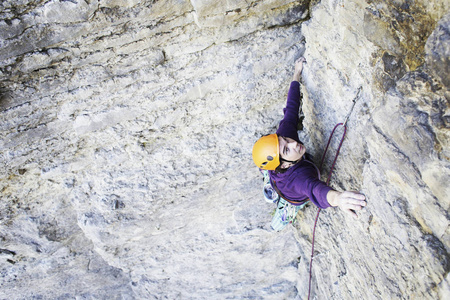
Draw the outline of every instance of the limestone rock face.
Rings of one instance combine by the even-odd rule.
[[[283,0],[239,1],[168,0],[164,1],[50,1],[4,0],[0,5],[0,193],[0,278],[2,299],[221,299],[232,298],[271,299],[302,299],[308,296],[309,265],[313,225],[317,210],[313,205],[298,214],[297,223],[278,234],[269,229],[273,206],[262,200],[262,179],[251,158],[251,147],[261,135],[274,132],[282,114],[295,59],[302,55],[308,60],[303,73],[303,123],[299,135],[315,159],[319,162],[331,130],[348,115],[359,87],[363,89],[350,114],[346,138],[331,180],[336,190],[359,190],[367,196],[368,205],[356,220],[333,208],[321,211],[317,227],[311,296],[320,299],[445,299],[449,297],[450,242],[449,229],[450,132],[449,45],[450,18],[448,0],[421,1],[295,1]],[[338,137],[334,139],[322,173],[326,180]]]
[[[363,191],[369,204],[356,223],[338,212],[328,211],[321,216],[322,226],[319,236],[320,252],[314,269],[317,280],[318,294],[327,300],[334,297],[369,298],[435,298],[448,294],[449,246],[450,246],[448,221],[450,165],[449,146],[449,121],[448,63],[450,14],[441,15],[449,10],[442,1],[429,6],[436,8],[445,6],[445,10],[409,15],[426,3],[401,4],[396,2],[372,1],[370,5],[356,1],[339,5],[321,3],[312,10],[312,18],[301,28],[307,42],[305,57],[309,62],[305,82],[308,96],[303,106],[305,117],[305,132],[320,160],[321,151],[335,123],[343,120],[350,109],[358,88],[362,86],[362,95],[357,102],[348,122],[348,132],[333,177],[332,185],[339,189]],[[402,18],[414,19],[414,23],[394,31],[392,27],[401,12]],[[421,41],[410,35],[420,23],[424,37]],[[323,272],[335,258],[339,258],[330,272]],[[413,39],[407,43],[393,43]]]

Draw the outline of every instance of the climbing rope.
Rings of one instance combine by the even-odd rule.
[[[339,145],[337,149],[336,154],[327,178],[326,184],[329,185],[333,171],[343,143],[347,130],[347,122],[352,112],[357,100],[359,97],[362,87],[359,87],[357,94],[353,100],[353,104],[343,123],[339,123],[335,126],[330,135],[327,145],[323,154],[319,170],[322,171],[322,168],[326,154],[328,150],[331,140],[336,130],[341,125],[344,129]],[[310,259],[309,279],[308,300],[310,299],[311,290],[312,270],[312,264],[314,256],[314,251],[315,235],[316,227],[321,208],[318,208],[318,211],[315,220],[313,229],[312,244],[311,261]]]

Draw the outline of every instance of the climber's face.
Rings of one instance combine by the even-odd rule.
[[[283,137],[279,136],[279,146],[280,156],[282,163],[281,165],[283,168],[288,167],[301,158],[306,153],[306,149],[305,146],[292,139],[287,137]],[[285,162],[288,161],[290,162]]]

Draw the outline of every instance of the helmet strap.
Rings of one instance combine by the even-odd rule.
[[[299,162],[302,158],[302,157],[299,159],[295,161],[293,161],[287,160],[282,158],[280,154],[280,162],[284,162],[291,163],[293,165],[294,165]]]

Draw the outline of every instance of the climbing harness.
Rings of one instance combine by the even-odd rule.
[[[277,207],[275,211],[274,216],[271,223],[271,227],[274,231],[278,232],[285,228],[289,224],[294,224],[296,220],[296,216],[299,210],[300,210],[309,202],[306,202],[300,205],[293,205],[288,202],[284,198],[280,197],[277,203]]]
[[[347,122],[349,118],[360,95],[362,89],[362,85],[358,89],[357,94],[353,100],[352,106],[343,123],[339,123],[335,126],[330,135],[327,145],[323,154],[319,170],[322,170],[322,168],[326,154],[332,138],[336,129],[340,126],[344,127],[344,131],[337,149],[336,154],[327,178],[326,184],[329,185],[334,168],[342,145],[347,131]],[[309,279],[308,300],[310,299],[311,290],[312,270],[312,264],[314,256],[314,249],[315,235],[316,227],[321,208],[319,208],[315,219],[313,230],[312,243],[311,262],[310,260]]]

